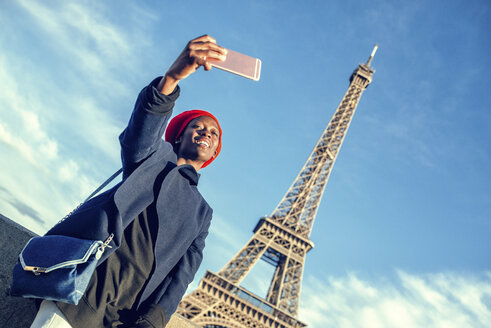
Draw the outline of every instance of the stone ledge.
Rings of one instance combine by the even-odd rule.
[[[17,262],[17,257],[20,252],[28,240],[36,234],[13,221],[0,214],[0,327],[17,328],[25,328],[30,326],[36,314],[36,308],[33,300],[8,296],[8,290],[10,286],[12,269]],[[198,326],[179,315],[173,315],[166,328],[196,328]]]

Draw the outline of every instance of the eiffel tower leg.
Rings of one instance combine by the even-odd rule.
[[[241,281],[254,265],[262,256],[267,249],[268,241],[261,238],[255,234],[250,240],[235,256],[232,260],[219,271],[219,275],[236,284],[240,284]]]
[[[306,325],[284,312],[277,309],[271,304],[267,303],[248,291],[209,271],[207,271],[199,286],[195,291],[184,298],[179,305],[177,312],[181,315],[189,319],[194,323],[201,327],[253,328],[302,328]]]
[[[218,274],[233,283],[238,285],[254,265],[262,256],[267,249],[268,239],[255,234],[249,241],[222,269]],[[195,320],[194,318],[202,317],[212,310],[217,305],[218,300],[208,295],[202,291],[204,282],[202,281],[199,288],[191,294],[184,298],[179,307],[179,312],[187,318]]]
[[[299,303],[302,279],[303,271],[303,261],[299,262],[291,258],[289,258],[287,266],[282,284],[281,293],[279,296],[278,305],[279,309],[284,311],[294,316],[298,314]]]
[[[266,298],[269,302],[273,304],[277,304],[279,295],[279,292],[282,288],[282,284],[286,270],[285,269],[286,257],[282,255],[275,270],[274,275],[271,282],[268,293]]]

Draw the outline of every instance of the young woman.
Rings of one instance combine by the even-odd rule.
[[[84,239],[105,240],[110,234],[114,234],[114,239],[104,253],[84,295],[78,305],[47,301],[42,302],[38,314],[31,327],[71,327],[75,328],[96,327],[164,327],[176,308],[201,263],[204,244],[212,216],[212,210],[198,191],[199,170],[210,164],[220,152],[222,131],[217,119],[210,113],[198,110],[187,111],[178,115],[166,125],[180,91],[178,82],[192,74],[202,65],[206,71],[212,69],[207,59],[225,60],[226,50],[218,45],[212,37],[205,35],[190,41],[163,77],[156,79],[140,92],[128,125],[119,138],[122,150],[123,180],[113,188],[87,202],[69,217],[51,229],[47,234],[65,235]],[[165,141],[161,139],[167,126]]]

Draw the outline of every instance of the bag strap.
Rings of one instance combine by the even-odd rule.
[[[113,180],[122,172],[122,168],[120,168],[95,190],[91,193],[85,201],[78,206],[80,206],[84,203],[91,199],[92,197],[96,195]]]
[[[112,181],[122,172],[122,168],[120,168],[113,174],[95,190],[81,203],[64,217],[57,223],[59,223],[63,221],[72,214],[85,203],[90,200],[90,199],[96,195],[105,187]]]

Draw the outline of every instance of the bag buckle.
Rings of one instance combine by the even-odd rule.
[[[32,271],[34,275],[38,276],[39,275],[46,272],[46,268],[30,266],[27,266],[23,268],[25,269],[23,270],[28,271]]]

